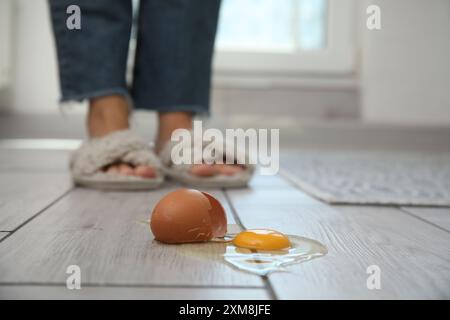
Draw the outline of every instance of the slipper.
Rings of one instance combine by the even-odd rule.
[[[255,169],[255,165],[249,164],[247,152],[238,149],[234,156],[235,164],[238,154],[244,156],[246,160],[243,171],[230,175],[225,175],[219,174],[207,177],[193,175],[190,171],[192,164],[174,164],[171,157],[172,149],[176,146],[179,148],[190,148],[191,154],[195,155],[194,146],[198,145],[202,147],[201,154],[203,153],[203,149],[211,142],[206,141],[196,144],[192,141],[191,145],[179,142],[168,141],[164,146],[159,154],[163,167],[164,173],[174,180],[190,186],[205,188],[237,188],[246,187],[254,174]],[[224,154],[217,154],[215,158],[222,158],[231,157],[232,155],[225,150]],[[215,159],[211,157],[212,158],[203,158],[204,162],[212,161]],[[195,136],[191,131],[191,137]]]
[[[91,188],[113,190],[140,190],[153,189],[159,187],[162,183],[164,179],[160,161],[148,144],[129,130],[120,130],[99,138],[93,138],[83,143],[72,155],[70,162],[70,168],[73,180],[76,185]],[[104,172],[101,170],[107,166],[116,163],[126,163],[134,166],[141,165],[150,165],[156,172],[156,177],[152,178],[146,178],[134,176],[129,176]]]

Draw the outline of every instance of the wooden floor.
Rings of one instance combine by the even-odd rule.
[[[239,271],[224,263],[222,256],[224,247],[220,244],[192,245],[164,245],[154,242],[147,223],[152,207],[161,196],[179,186],[166,184],[163,189],[151,192],[100,192],[73,187],[66,169],[68,151],[23,150],[0,148],[0,299],[33,298],[93,299],[98,298],[171,299],[405,299],[450,299],[450,208],[343,206],[330,206],[315,199],[304,193],[285,176],[256,177],[247,190],[211,190],[225,205],[230,224],[236,224],[243,228],[265,227],[318,240],[328,246],[329,254],[322,258],[290,267],[287,272],[274,273],[265,278]],[[66,268],[71,265],[81,266],[82,290],[66,290]],[[377,264],[381,271],[381,290],[367,289],[367,267]]]

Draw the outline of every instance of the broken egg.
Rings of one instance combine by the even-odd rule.
[[[225,261],[237,268],[258,275],[265,276],[272,272],[279,271],[284,271],[286,266],[299,263],[323,256],[327,254],[327,248],[318,241],[293,235],[287,235],[271,229],[255,229],[240,231],[243,227],[235,225],[237,233],[231,232],[227,235],[227,221],[224,209],[218,200],[211,195],[207,193],[192,189],[179,189],[164,196],[156,205],[153,210],[150,222],[150,227],[155,239],[161,242],[171,244],[206,242],[217,244],[222,243],[224,252],[223,257]],[[235,229],[232,224],[229,229]]]
[[[192,189],[179,189],[164,196],[156,205],[153,210],[150,222],[150,227],[155,239],[161,242],[173,244],[178,243],[204,242],[216,238],[220,238],[225,236],[227,229],[227,221],[225,211],[219,201],[211,195],[207,193]]]

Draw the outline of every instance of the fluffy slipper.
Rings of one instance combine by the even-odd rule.
[[[157,188],[163,182],[164,178],[161,168],[161,164],[158,158],[148,144],[142,139],[134,134],[129,130],[123,130],[114,132],[104,137],[90,139],[82,144],[79,149],[73,153],[70,162],[71,173],[75,184],[86,187],[102,189],[127,190],[140,190]],[[156,172],[155,178],[145,178],[134,176],[128,176],[104,172],[101,170],[107,166],[116,163],[126,163],[134,166],[141,165],[150,165]]]
[[[247,186],[255,171],[255,165],[247,164],[243,165],[244,169],[243,171],[230,175],[217,174],[213,176],[206,177],[193,175],[190,171],[192,166],[191,164],[173,164],[171,156],[172,150],[176,145],[176,148],[189,148],[192,155],[196,154],[194,151],[195,146],[199,146],[203,149],[197,154],[202,154],[204,149],[210,142],[200,142],[196,144],[192,140],[191,144],[182,143],[185,145],[180,145],[180,142],[176,142],[168,141],[159,154],[165,174],[174,180],[190,186],[205,188],[238,188]],[[248,155],[242,150],[237,150],[234,159],[236,160],[238,154],[246,158],[246,163],[248,163]],[[231,157],[232,155],[225,150],[224,154],[217,154],[214,158],[220,158]],[[203,162],[213,161],[214,159],[212,158],[203,158]],[[194,136],[191,132],[191,137],[195,137]]]

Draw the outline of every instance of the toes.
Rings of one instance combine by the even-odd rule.
[[[141,165],[134,167],[128,164],[113,164],[104,169],[104,172],[111,174],[131,176],[137,176],[145,178],[152,178],[156,177],[156,170],[149,166]]]
[[[238,165],[234,165],[218,164],[212,165],[203,164],[199,165],[193,165],[190,170],[191,174],[202,177],[208,177],[213,176],[219,174],[230,176],[237,174],[245,170],[244,166]]]
[[[119,169],[117,165],[113,165],[109,166],[103,171],[109,174],[117,174],[119,173]]]
[[[156,173],[155,169],[149,166],[143,165],[139,165],[134,168],[134,174],[137,176],[145,178],[154,178],[156,177]]]
[[[234,165],[220,164],[216,164],[215,166],[216,170],[218,173],[223,175],[230,176],[237,174],[243,171],[244,171],[244,167],[240,165]]]
[[[191,174],[202,177],[208,177],[213,176],[217,174],[217,172],[214,165],[200,164],[198,165],[192,165],[190,169]]]
[[[122,164],[118,165],[118,173],[122,175],[126,175],[129,176],[134,175],[134,170],[130,165],[126,164]]]

